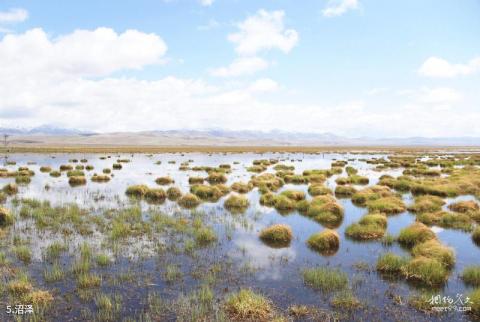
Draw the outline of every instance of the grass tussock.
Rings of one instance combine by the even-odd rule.
[[[228,193],[228,189],[221,189],[221,185],[214,185],[212,186],[210,185],[197,184],[192,186],[191,185],[190,192],[194,194],[201,199],[205,201],[217,202],[215,201],[217,201],[227,193]]]
[[[194,208],[201,204],[201,200],[197,196],[191,193],[189,193],[184,195],[178,199],[178,204],[183,207],[186,208]]]
[[[328,195],[318,196],[313,198],[308,208],[307,212],[307,216],[325,225],[333,227],[337,226],[342,222],[344,214],[344,209],[332,196]]]
[[[345,184],[346,185],[337,185],[335,189],[335,195],[340,198],[348,198],[352,196],[356,193],[356,189],[353,186]]]
[[[190,185],[195,184],[203,184],[205,180],[205,178],[201,177],[189,177],[189,180],[188,181]]]
[[[233,212],[242,212],[246,210],[249,206],[249,200],[245,196],[233,194],[226,199],[224,203],[224,207],[229,210]]]
[[[440,262],[433,258],[421,257],[417,257],[410,260],[402,269],[402,273],[408,281],[409,280],[419,282],[426,285],[433,286],[441,285],[448,280],[449,272],[445,266]]]
[[[251,183],[240,182],[236,182],[231,185],[231,190],[236,192],[244,194],[250,192],[253,188],[253,184]]]
[[[330,229],[326,229],[321,232],[311,235],[307,241],[308,246],[312,249],[319,252],[323,255],[333,255],[338,251],[340,243],[340,239],[338,233],[335,231]]]
[[[211,184],[223,184],[227,182],[227,178],[224,173],[218,172],[210,172],[207,178],[205,179]]]
[[[332,193],[332,191],[327,187],[321,184],[311,184],[308,189],[308,193],[312,196],[327,195],[331,195]]]
[[[367,209],[371,212],[379,212],[389,214],[396,214],[404,212],[407,209],[402,199],[398,197],[390,196],[392,197],[382,197],[378,199],[374,200],[370,200],[366,202]]]
[[[455,253],[453,249],[445,246],[435,239],[432,239],[425,242],[416,245],[412,250],[412,255],[415,257],[424,257],[428,258],[435,259],[441,263],[447,268],[452,268],[455,263]]]
[[[2,191],[8,195],[13,195],[17,194],[19,190],[17,185],[14,183],[7,183],[2,189]]]
[[[356,192],[352,197],[352,201],[355,205],[362,206],[366,206],[366,203],[372,201],[385,197],[389,197],[394,195],[388,187],[376,185],[377,186],[372,186],[361,190]]]
[[[273,317],[275,312],[273,305],[269,299],[260,294],[256,293],[249,289],[242,289],[237,292],[230,295],[226,298],[224,305],[224,310],[232,321],[258,321],[262,322],[273,321]]]
[[[94,174],[91,179],[92,182],[100,182],[98,183],[107,182],[111,180],[110,176],[106,175],[104,175]]]
[[[473,313],[476,317],[480,317],[480,288],[477,288],[468,294],[469,299],[470,297],[470,301],[469,305],[471,306],[472,310],[472,315]]]
[[[429,195],[422,195],[424,196],[419,196],[415,198],[415,203],[408,207],[408,210],[415,213],[430,213],[440,211],[445,202],[441,197]]]
[[[2,207],[0,207],[0,227],[5,227],[13,224],[14,222],[14,217],[11,212],[7,209]]]
[[[75,186],[84,185],[87,183],[87,179],[83,176],[71,176],[70,178],[69,176],[69,181],[68,181],[71,186]]]
[[[285,190],[280,193],[280,195],[284,196],[294,201],[300,201],[305,199],[305,194],[303,191],[293,190]]]
[[[317,267],[319,268],[305,269],[302,273],[304,283],[308,286],[321,291],[325,293],[329,293],[343,290],[347,289],[348,285],[348,277],[346,273],[338,269],[333,269],[325,267]]]
[[[250,181],[253,185],[255,187],[263,188],[269,191],[275,192],[283,186],[285,182],[282,178],[277,177],[274,175],[270,173],[266,173],[257,176],[253,176],[251,180]]]
[[[476,287],[480,287],[480,268],[479,264],[474,266],[466,266],[461,275],[461,277],[465,284]]]
[[[125,193],[126,193],[127,196],[135,197],[139,198],[144,197],[149,190],[150,189],[148,186],[144,185],[132,185],[127,188]]]
[[[423,224],[416,221],[415,223],[401,230],[397,240],[401,244],[407,247],[412,247],[416,245],[436,238],[435,234],[430,228]]]
[[[284,224],[276,224],[265,228],[261,231],[259,236],[261,240],[265,242],[265,243],[274,247],[287,247],[290,245],[293,235],[292,229],[288,225]]]
[[[182,194],[181,190],[177,187],[169,187],[166,192],[167,194],[167,198],[170,200],[175,201],[182,196]]]
[[[159,185],[166,185],[173,184],[175,181],[170,177],[159,177],[154,181]]]
[[[376,268],[379,272],[391,274],[396,273],[401,273],[402,269],[409,261],[409,257],[400,256],[390,252],[389,252],[380,256],[377,261]]]
[[[379,239],[383,237],[385,233],[387,225],[387,219],[385,215],[377,213],[379,214],[368,214],[361,218],[361,219],[358,223],[354,223],[347,227],[345,231],[345,235],[351,239],[360,240],[368,240]]]
[[[476,244],[480,246],[480,226],[477,226],[475,230],[473,231],[472,235],[472,239]]]

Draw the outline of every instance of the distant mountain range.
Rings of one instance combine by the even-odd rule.
[[[9,142],[14,145],[146,145],[151,146],[160,145],[164,146],[179,145],[208,145],[219,146],[223,145],[242,146],[348,146],[476,146],[480,147],[480,137],[440,137],[434,138],[418,137],[396,138],[375,138],[367,137],[351,138],[339,136],[331,133],[318,133],[288,132],[277,130],[267,132],[257,131],[232,131],[220,129],[192,130],[175,130],[132,132],[99,133],[78,130],[61,128],[47,125],[29,129],[0,128],[0,135],[6,134],[10,135]]]

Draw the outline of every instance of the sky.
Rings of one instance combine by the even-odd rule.
[[[193,129],[210,129],[330,133],[351,137],[447,137],[480,136],[480,0],[411,0],[393,1],[371,0],[176,0],[29,1],[0,0],[0,127],[29,128],[43,125],[99,132]]]

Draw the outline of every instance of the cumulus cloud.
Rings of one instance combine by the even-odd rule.
[[[261,58],[257,57],[240,57],[235,59],[231,64],[225,67],[216,68],[211,70],[210,73],[212,76],[223,77],[231,77],[254,74],[258,71],[266,69],[269,65],[269,62]]]
[[[340,16],[347,12],[347,11],[357,9],[359,5],[359,4],[358,0],[329,0],[326,7],[322,10],[322,12],[323,16],[328,17],[333,17]]]
[[[228,35],[228,40],[235,44],[235,50],[238,56],[231,64],[225,67],[216,68],[210,71],[211,76],[228,77],[233,77],[246,75],[250,75],[258,71],[266,69],[271,64],[263,58],[258,57],[259,53],[275,49],[287,53],[291,51],[298,41],[298,33],[293,29],[286,29],[284,23],[285,12],[281,11],[270,11],[260,10],[252,16],[247,17],[244,21],[237,24],[238,31]]]
[[[263,78],[255,81],[249,86],[250,91],[257,92],[272,92],[276,91],[280,88],[279,87],[278,83],[273,80],[269,78]]]
[[[28,17],[28,11],[24,9],[18,8],[13,8],[6,11],[0,11],[0,23],[16,23],[25,21]]]
[[[200,4],[203,6],[211,6],[214,2],[214,0],[199,0]]]
[[[423,76],[429,77],[446,78],[453,78],[453,77],[470,75],[475,73],[480,72],[480,57],[474,58],[465,64],[453,64],[446,60],[442,58],[436,57],[430,57],[425,61],[419,69],[418,73]]]
[[[296,30],[292,29],[286,29],[284,25],[284,19],[285,15],[284,11],[275,11],[269,12],[264,10],[260,10],[254,15],[249,17],[244,21],[237,25],[239,31],[229,35],[227,39],[236,45],[235,49],[238,54],[243,55],[253,55],[263,50],[278,49],[285,53],[290,52],[293,47],[297,44],[299,36]]]
[[[23,75],[27,78],[33,74],[39,74],[47,76],[57,76],[64,75],[82,77],[95,77],[108,75],[115,71],[127,69],[139,69],[148,64],[162,63],[161,59],[167,50],[167,46],[161,38],[154,34],[147,34],[134,30],[128,30],[120,34],[109,28],[100,28],[93,30],[77,30],[72,33],[52,39],[40,28],[29,30],[22,34],[8,34],[0,42],[0,73],[5,73],[17,76]]]

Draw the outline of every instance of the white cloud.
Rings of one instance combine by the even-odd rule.
[[[422,102],[436,104],[447,104],[459,102],[463,99],[463,95],[458,91],[454,89],[445,87],[441,87],[437,88],[425,88],[421,90],[420,95],[420,101]]]
[[[199,0],[200,4],[203,6],[211,6],[213,4],[214,0]]]
[[[297,31],[293,29],[286,29],[284,25],[284,19],[285,13],[282,11],[275,11],[269,12],[264,10],[260,10],[254,15],[249,17],[244,21],[238,24],[239,31],[228,36],[229,41],[235,44],[235,49],[238,54],[243,55],[254,55],[261,51],[273,49],[278,49],[285,53],[290,52],[293,47],[297,44],[299,37]]]
[[[250,85],[249,89],[253,92],[271,92],[276,91],[280,88],[279,87],[278,83],[271,79],[267,78],[263,78],[255,81]]]
[[[357,9],[359,4],[358,0],[329,0],[324,10],[322,10],[322,14],[326,17],[333,17],[340,16],[347,12],[347,11]]]
[[[232,62],[229,66],[225,67],[216,68],[210,71],[211,76],[224,77],[233,77],[247,75],[251,75],[261,70],[265,69],[269,66],[269,62],[261,58],[257,57],[239,57]]]
[[[423,63],[418,72],[420,75],[428,77],[449,78],[460,76],[470,75],[475,73],[480,72],[480,57],[476,57],[465,64],[453,64],[442,58],[436,57],[430,57]]]
[[[130,69],[140,69],[144,66],[150,64],[161,63],[167,47],[163,40],[155,34],[147,34],[134,30],[128,30],[120,34],[109,28],[99,28],[92,31],[86,30],[77,30],[72,33],[51,40],[41,28],[29,30],[22,34],[7,34],[0,42],[0,73],[13,75],[29,77],[33,74],[39,74],[55,76],[64,75],[86,77],[95,77],[107,75],[119,70]]]
[[[28,13],[29,12],[24,9],[18,8],[14,8],[7,11],[0,11],[0,23],[16,23],[25,21],[28,17]]]

